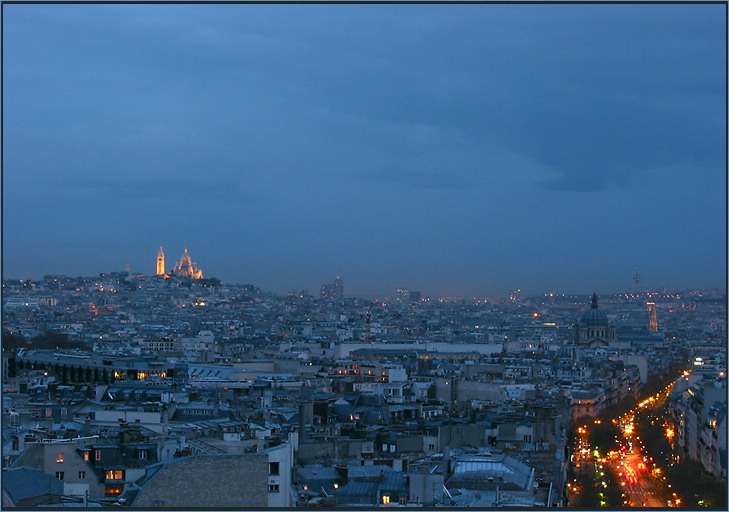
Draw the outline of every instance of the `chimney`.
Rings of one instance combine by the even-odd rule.
[[[121,419],[119,421],[119,442],[121,446],[125,445],[128,440],[128,426],[127,422]]]
[[[444,447],[443,452],[443,459],[444,465],[445,475],[446,479],[450,474],[450,449],[447,443]]]
[[[336,466],[335,464],[335,469],[339,476],[341,480],[341,485],[345,485],[349,482],[348,477],[348,466],[345,464],[337,464]]]

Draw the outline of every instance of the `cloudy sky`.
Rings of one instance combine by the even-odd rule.
[[[517,287],[525,293],[607,293],[635,288],[632,275],[639,271],[644,288],[726,287],[726,34],[724,5],[3,5],[3,278],[38,278],[47,274],[86,276],[126,269],[152,275],[159,246],[163,246],[170,267],[186,247],[207,276],[281,293],[293,288],[317,293],[320,286],[342,275],[347,296],[382,296],[402,285],[425,295],[500,296]]]

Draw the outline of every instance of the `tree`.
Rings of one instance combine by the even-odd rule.
[[[588,426],[588,442],[602,454],[606,454],[607,452],[616,448],[616,440],[615,438],[620,436],[620,429],[612,421],[606,420],[597,420],[599,423],[594,422]]]
[[[32,343],[23,336],[4,330],[2,332],[2,349],[10,351],[21,348],[30,348]]]
[[[709,508],[726,510],[727,502],[726,484],[719,481],[707,473],[699,462],[683,458],[681,462],[667,468],[666,473],[668,480],[672,482],[672,488],[681,499],[683,508]]]
[[[216,278],[212,277],[210,278],[206,278],[198,280],[198,284],[203,287],[216,287],[221,285],[222,281]]]
[[[62,349],[73,349],[75,348],[88,350],[88,347],[83,342],[69,339],[69,337],[65,334],[52,331],[48,331],[45,333],[34,337],[30,342],[31,348],[36,349],[53,349],[57,348]]]

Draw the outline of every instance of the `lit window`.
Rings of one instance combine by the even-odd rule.
[[[64,461],[64,454],[63,452],[59,452],[57,455],[56,460],[57,463],[63,463]]]
[[[389,504],[390,502],[390,496],[388,495],[383,495],[382,498],[382,503],[385,504]]]
[[[83,459],[84,461],[88,461],[89,459],[89,453],[88,451],[84,451],[83,454]]]
[[[105,473],[105,478],[108,480],[122,480],[123,478],[123,471],[121,470],[106,470]]]

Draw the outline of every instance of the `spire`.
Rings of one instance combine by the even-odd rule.
[[[593,309],[597,309],[598,307],[597,300],[597,296],[595,292],[594,292],[592,296],[592,301],[591,308]]]

